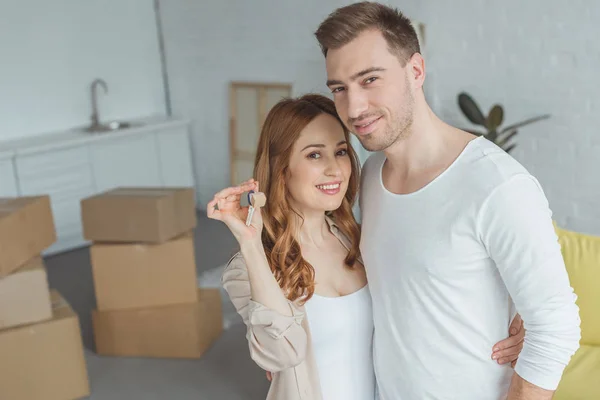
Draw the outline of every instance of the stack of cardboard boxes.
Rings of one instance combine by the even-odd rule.
[[[118,188],[84,199],[81,204],[84,237],[92,242],[90,252],[97,306],[92,315],[97,354],[119,356],[179,358],[199,358],[222,332],[221,300],[218,289],[198,289],[193,234],[197,222],[194,191],[190,188]]]
[[[56,234],[49,196],[15,198],[0,198],[0,399],[39,400],[69,400],[87,397],[90,391],[78,317],[70,306],[57,291],[49,289],[45,265],[40,253],[56,241]]]

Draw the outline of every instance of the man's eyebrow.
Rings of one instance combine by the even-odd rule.
[[[380,72],[385,71],[385,68],[379,67],[371,67],[366,69],[365,69],[358,72],[354,74],[350,77],[350,80],[353,81],[363,76],[373,72]],[[326,83],[327,86],[338,85],[342,85],[343,83],[342,81],[333,79],[334,80],[328,80]]]

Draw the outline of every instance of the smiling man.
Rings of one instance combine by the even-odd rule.
[[[426,102],[422,88],[427,74],[416,34],[409,20],[396,10],[378,3],[362,2],[335,10],[318,28],[316,36],[326,58],[327,84],[333,94],[338,114],[367,150],[375,152],[364,165],[361,188],[362,239],[361,247],[372,295],[375,328],[374,361],[381,398],[387,400],[440,399],[482,400],[491,399],[550,399],[572,355],[577,350],[580,335],[578,311],[553,227],[549,205],[537,180],[512,158],[488,140],[451,127],[437,117]],[[516,310],[522,315],[527,330],[524,347],[514,371],[507,365],[499,365],[486,350],[503,337]]]

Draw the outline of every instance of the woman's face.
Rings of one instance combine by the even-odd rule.
[[[291,196],[290,202],[298,212],[305,214],[315,212],[333,211],[340,207],[348,187],[348,182],[351,175],[351,161],[347,150],[350,145],[346,140],[342,126],[334,117],[328,114],[320,114],[305,127],[293,147],[288,168],[288,172],[285,183]]]

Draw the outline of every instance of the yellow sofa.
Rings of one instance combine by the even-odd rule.
[[[565,370],[560,385],[554,396],[554,400],[600,400],[600,237],[592,236],[566,230],[555,225],[571,284],[578,297],[577,303],[580,309],[582,336],[579,349]]]

